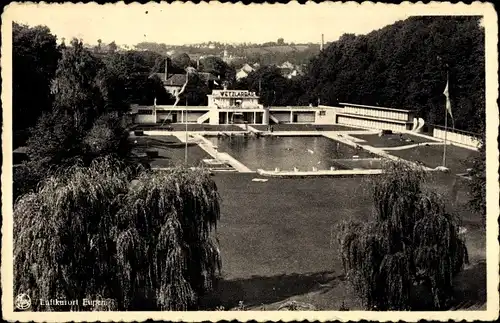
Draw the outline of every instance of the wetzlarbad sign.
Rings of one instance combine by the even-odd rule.
[[[227,90],[225,91],[213,91],[213,95],[215,96],[224,97],[239,97],[237,98],[246,97],[254,97],[256,96],[255,92],[244,91],[232,90]]]

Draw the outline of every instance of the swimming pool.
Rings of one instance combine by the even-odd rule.
[[[342,168],[352,168],[347,166],[342,167],[342,160],[352,160],[354,155],[360,158],[372,158],[377,157],[366,151],[356,149],[345,144],[332,140],[322,136],[277,136],[255,137],[233,136],[231,137],[207,137],[212,143],[218,147],[218,151],[227,153],[239,161],[252,170],[262,169],[267,170],[273,170],[276,168],[283,170],[293,170],[295,167],[303,171],[312,171],[313,167],[319,170],[331,169],[329,167]]]

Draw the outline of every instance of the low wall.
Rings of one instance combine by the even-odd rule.
[[[480,144],[479,140],[475,137],[469,134],[457,132],[455,131],[449,131],[449,130],[445,132],[443,129],[435,128],[433,130],[433,137],[443,140],[445,139],[445,133],[446,135],[446,140],[452,142],[462,144],[471,147],[478,148]]]

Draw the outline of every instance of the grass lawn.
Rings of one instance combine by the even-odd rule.
[[[171,167],[184,164],[185,158],[185,144],[180,141],[176,136],[142,136],[140,137],[135,137],[131,139],[134,147],[132,152],[139,155],[144,153],[149,150],[157,150],[159,153],[159,157],[146,159],[152,167]],[[188,166],[199,166],[203,159],[211,158],[212,157],[196,144],[189,144],[187,149],[188,153]],[[134,143],[135,140],[138,143]]]
[[[318,130],[325,131],[340,131],[359,130],[363,129],[354,128],[340,125],[335,125],[327,124],[329,125],[309,124],[274,124],[272,126],[274,131],[314,131]],[[267,131],[269,126],[265,125],[250,125],[254,128],[261,131]]]
[[[387,151],[388,153],[410,161],[420,161],[425,165],[433,168],[442,165],[443,153],[444,145],[431,145],[429,146],[421,146],[408,149]],[[472,167],[470,160],[467,160],[471,157],[476,156],[479,152],[472,150],[452,145],[447,145],[447,150],[446,154],[447,158],[446,165],[453,174],[465,173],[468,168]]]
[[[214,125],[206,124],[188,123],[187,125],[188,131],[243,131],[243,129],[235,125]],[[176,124],[166,124],[162,126],[159,122],[158,124],[140,124],[133,128],[133,130],[162,130],[181,131],[185,131],[186,127],[186,124],[174,123]]]
[[[213,177],[217,184],[222,198],[221,217],[218,228],[223,264],[223,278],[213,293],[204,298],[203,305],[207,307],[222,305],[227,309],[237,306],[240,301],[251,308],[276,309],[280,302],[291,299],[312,303],[320,309],[329,310],[339,309],[343,301],[351,309],[360,308],[360,304],[346,283],[342,273],[334,227],[340,220],[352,218],[366,219],[371,211],[371,202],[361,178],[323,178],[285,179],[271,178],[266,182],[250,182],[255,174],[217,174]],[[466,182],[459,181],[454,186],[455,176],[441,174],[428,185],[439,189],[443,194],[454,197],[447,202],[465,219],[463,224],[468,230],[467,243],[471,260],[474,265],[458,277],[457,302],[468,297],[474,303],[485,303],[485,265],[481,263],[485,258],[485,234],[484,225],[462,205],[467,201]]]
[[[403,134],[403,139],[411,139],[411,142],[403,141],[400,140],[400,134],[385,135],[381,137],[377,134],[367,134],[365,135],[350,135],[353,137],[364,140],[365,142],[359,144],[366,144],[375,147],[394,147],[410,145],[420,143],[431,142],[435,142],[438,140],[424,138],[419,136],[408,134]]]

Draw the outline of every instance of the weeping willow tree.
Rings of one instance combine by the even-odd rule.
[[[118,162],[107,159],[97,160],[89,167],[74,166],[47,179],[37,191],[20,197],[14,206],[14,256],[15,294],[26,293],[34,300],[64,299],[73,300],[105,298],[114,298],[115,293],[120,290],[115,271],[113,232],[115,216],[120,207],[119,202],[121,196],[127,193],[129,175]],[[63,306],[43,306],[38,302],[32,302],[33,310],[80,310],[77,305],[70,308]]]
[[[207,173],[201,170],[193,171],[179,168],[171,171],[154,173],[148,172],[141,174],[133,184],[124,200],[123,207],[118,217],[117,257],[120,267],[120,278],[123,283],[123,298],[127,308],[155,307],[164,310],[187,310],[195,308],[200,296],[212,288],[212,284],[220,272],[221,264],[218,243],[213,233],[220,215],[219,204],[219,197],[216,186]],[[148,300],[156,300],[154,305]]]
[[[370,187],[373,200],[374,212],[372,219],[366,222],[346,221],[341,224],[339,232],[340,251],[345,272],[349,280],[367,308],[378,310],[411,310],[414,306],[412,294],[417,286],[423,287],[432,297],[433,309],[444,309],[449,305],[453,284],[453,278],[468,261],[467,250],[464,242],[459,235],[459,219],[454,215],[447,212],[441,199],[436,193],[424,191],[423,186],[426,175],[423,170],[405,163],[388,162],[385,166],[385,173],[372,181]]]
[[[36,192],[19,197],[14,207],[14,256],[15,294],[26,293],[33,299],[112,299],[110,310],[170,309],[183,310],[196,308],[198,297],[210,289],[220,269],[220,256],[214,233],[219,215],[219,197],[215,184],[206,173],[200,171],[178,170],[155,173],[143,170],[138,176],[134,170],[109,158],[94,160],[90,167],[74,166],[47,179]],[[80,306],[42,306],[37,302],[33,302],[33,310],[90,310],[94,308]]]

